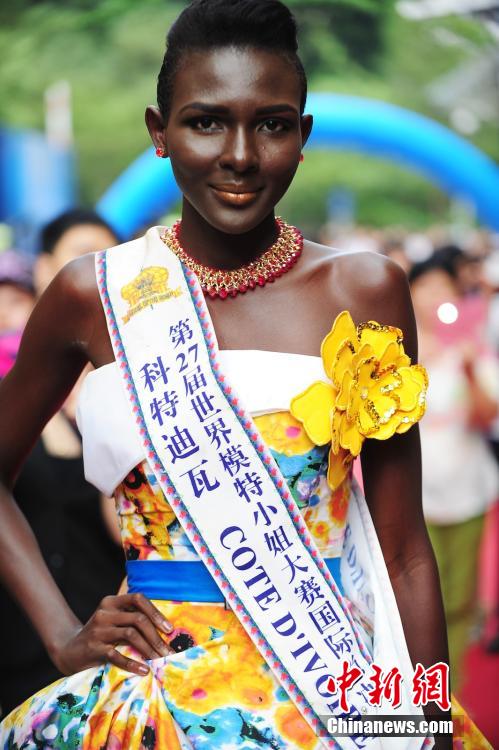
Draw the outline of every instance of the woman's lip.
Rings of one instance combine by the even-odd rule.
[[[227,190],[223,190],[212,186],[212,188],[219,199],[225,203],[235,206],[239,206],[246,205],[254,201],[260,191],[260,190],[248,192],[232,192]]]

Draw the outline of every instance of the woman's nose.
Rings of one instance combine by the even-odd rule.
[[[258,158],[257,148],[254,140],[254,136],[241,127],[233,131],[228,137],[226,141],[225,148],[220,160],[221,166],[232,169],[238,172],[245,172],[249,170],[253,171],[258,168],[259,159]]]

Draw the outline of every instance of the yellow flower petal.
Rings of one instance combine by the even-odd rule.
[[[331,413],[333,409],[336,395],[336,390],[329,384],[317,380],[303,392],[291,400],[290,413],[303,424],[309,438],[317,445],[326,445],[331,439]]]
[[[403,335],[401,330],[392,326],[381,325],[373,320],[366,323],[360,324],[357,328],[360,345],[367,344],[371,345],[378,360],[382,358],[389,344],[393,342],[398,343],[402,341]]]
[[[355,420],[363,404],[369,397],[370,392],[375,382],[373,379],[376,369],[377,363],[372,357],[365,361],[361,362],[356,371],[355,378],[352,382],[350,390],[349,402],[346,411],[347,417],[350,422]]]
[[[378,439],[386,439],[394,433],[400,421],[397,417],[397,403],[393,397],[380,395],[374,401],[368,399],[363,406],[359,413],[359,421],[364,433],[364,426],[373,425],[365,435]]]
[[[398,404],[398,399],[396,399],[395,394],[392,396],[383,395],[376,398],[375,402],[375,407],[380,419],[380,425],[387,424],[393,417],[396,413]]]
[[[404,352],[403,348],[401,348],[401,353],[396,362],[396,368],[412,366],[411,365],[411,360],[409,356]]]
[[[399,389],[403,386],[403,381],[401,376],[396,368],[392,368],[383,372],[376,380],[370,392],[372,398],[374,399],[382,395],[391,395],[396,391],[397,395],[401,394]]]
[[[359,426],[360,433],[365,437],[369,437],[377,428],[377,414],[374,408],[373,401],[363,402],[358,414]]]
[[[345,373],[349,373],[353,377],[354,371],[352,346],[349,341],[345,341],[341,346],[329,372],[328,376],[332,381],[335,387],[339,390],[342,384]]]
[[[372,356],[360,362],[356,372],[358,385],[359,389],[367,388],[369,392],[375,384],[375,380],[378,364],[377,360]]]
[[[425,395],[428,388],[429,382],[427,370],[422,365],[416,364],[411,366],[410,371],[412,378],[417,380],[421,384],[421,388]]]
[[[428,376],[425,368],[419,365],[413,365],[410,369],[411,378],[419,381],[420,388],[415,408],[410,411],[401,411],[399,424],[396,431],[400,434],[408,431],[412,425],[418,422],[424,415],[426,408],[426,398],[428,383]]]
[[[357,334],[355,326],[349,312],[344,310],[337,317],[330,332],[323,341],[321,347],[321,354],[326,374],[332,379],[332,372],[338,356],[345,342],[349,342],[350,347],[355,351],[357,344]]]
[[[396,390],[400,400],[399,408],[403,411],[412,411],[418,404],[419,395],[425,388],[421,375],[413,371],[412,367],[403,367],[398,370],[402,380],[402,385]]]
[[[364,438],[360,433],[358,429],[357,420],[350,422],[343,413],[340,428],[340,446],[345,449],[350,451],[353,457],[359,455]]]
[[[349,371],[345,371],[342,382],[340,391],[337,396],[335,405],[337,409],[342,410],[346,410],[350,401],[350,391],[353,379],[352,373]]]
[[[335,408],[332,415],[331,426],[331,430],[332,444],[331,449],[336,455],[341,450],[340,445],[340,439],[341,423],[343,415],[343,412]]]
[[[351,454],[346,450],[340,448],[337,454],[334,454],[331,450],[329,454],[327,479],[328,485],[332,490],[336,490],[342,483],[348,474],[353,458]]]
[[[352,366],[354,371],[357,371],[361,364],[366,361],[371,361],[374,357],[374,352],[372,347],[368,344],[366,345],[362,345],[352,359]]]
[[[404,413],[404,416],[400,419],[399,423],[396,428],[396,434],[403,434],[407,431],[422,418],[425,411],[415,410],[413,413]]]
[[[398,430],[399,423],[399,419],[397,415],[394,415],[387,423],[381,424],[377,430],[373,432],[370,436],[371,437],[378,440],[386,440],[392,437]]]
[[[346,417],[349,422],[354,422],[356,419],[360,408],[362,404],[361,396],[361,392],[356,382],[352,380],[349,394],[346,412]]]
[[[385,350],[379,360],[380,371],[385,371],[388,367],[397,366],[400,355],[401,346],[395,341],[390,341],[387,346]]]

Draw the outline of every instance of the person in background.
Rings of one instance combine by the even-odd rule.
[[[493,653],[499,653],[499,505],[488,518],[490,547],[493,551],[491,557],[492,561],[491,580],[488,599],[489,605],[484,624],[484,641],[488,650]],[[487,329],[488,338],[495,353],[499,359],[499,235],[495,235],[495,240],[482,233],[479,238],[482,242],[483,254],[488,253],[484,262],[484,281],[489,300],[489,311]],[[491,448],[499,465],[499,415],[492,425],[489,436]],[[486,245],[488,239],[490,245]]]
[[[9,250],[0,254],[0,379],[4,377],[12,366],[16,356],[22,331],[33,308],[35,301],[35,294],[31,264],[28,258],[13,250]]]
[[[401,236],[393,236],[388,237],[382,244],[381,251],[384,255],[392,260],[402,267],[405,272],[408,273],[411,266],[411,262],[405,250],[404,238]]]
[[[421,361],[427,369],[431,386],[428,391],[427,412],[421,426],[423,470],[423,508],[439,569],[447,621],[451,670],[454,692],[462,679],[462,659],[476,615],[476,593],[478,561],[485,512],[499,494],[499,472],[494,458],[489,448],[485,433],[497,414],[497,397],[486,387],[483,373],[495,361],[478,342],[473,328],[467,329],[467,315],[458,316],[456,322],[447,325],[438,318],[443,304],[452,305],[459,314],[461,301],[457,277],[448,253],[437,252],[426,261],[414,265],[408,276],[417,321]]]
[[[60,410],[46,426],[22,469],[14,489],[15,498],[32,526],[45,559],[55,579],[74,610],[85,621],[105,594],[118,589],[123,576],[123,554],[113,538],[119,538],[114,510],[110,501],[84,479],[81,439],[75,424],[75,412],[78,389],[78,383]],[[29,695],[60,675],[49,658],[36,632],[6,591],[0,587],[0,641],[2,645],[0,656],[0,710],[5,714]],[[118,240],[111,228],[92,210],[74,209],[58,217],[45,227],[41,235],[41,252],[34,266],[34,279],[38,297],[67,262],[81,255],[117,244]],[[8,264],[0,255],[0,323],[20,335],[34,302],[35,291],[27,265],[22,259],[9,253]],[[2,304],[6,282],[11,286],[6,310]]]
[[[94,210],[82,208],[75,208],[65,212],[45,226],[41,233],[40,240],[40,253],[35,264],[34,271],[35,281],[38,297],[42,293],[58,272],[69,262],[83,255],[104,249],[119,243],[119,240],[111,227]]]

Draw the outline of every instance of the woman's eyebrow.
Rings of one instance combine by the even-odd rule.
[[[288,111],[293,113],[298,114],[297,108],[287,103],[282,103],[258,108],[256,111],[257,114],[270,114],[280,112]]]
[[[227,114],[230,113],[230,108],[223,105],[212,104],[204,102],[192,102],[185,105],[179,110],[179,114],[180,114],[187,109],[196,109],[204,112],[211,113]],[[298,109],[287,103],[282,103],[258,108],[257,107],[256,114],[260,115],[265,114],[270,114],[287,111],[298,115]]]
[[[200,102],[192,102],[186,105],[185,105],[179,110],[179,114],[188,109],[197,109],[206,112],[211,113],[216,112],[222,114],[226,114],[229,112],[229,108],[225,106],[206,103]]]

